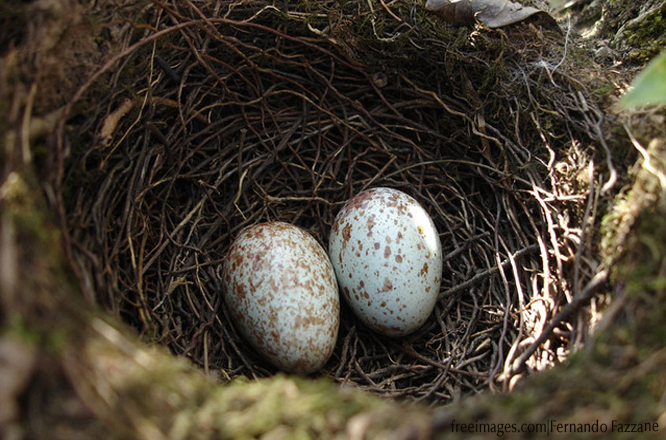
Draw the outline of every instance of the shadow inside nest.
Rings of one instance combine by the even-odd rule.
[[[280,10],[264,2],[239,2],[219,8],[203,2],[168,2],[150,7],[152,27],[130,27],[125,58],[89,92],[100,99],[70,140],[73,148],[62,184],[70,252],[86,295],[140,331],[148,340],[159,343],[223,379],[267,376],[275,372],[249,349],[226,317],[220,284],[221,260],[241,228],[260,221],[279,220],[295,224],[311,232],[324,247],[335,215],[347,199],[370,186],[399,188],[416,198],[432,216],[443,244],[444,267],[440,298],[432,316],[418,332],[401,340],[381,337],[362,327],[343,304],[337,348],[321,374],[378,394],[443,403],[468,393],[508,387],[525,371],[540,370],[563,360],[576,344],[584,342],[593,315],[582,309],[558,323],[553,321],[559,311],[580,295],[599,270],[590,240],[602,188],[612,170],[612,162],[603,156],[600,113],[587,97],[584,86],[560,62],[566,55],[561,37],[527,23],[504,30],[478,30],[469,35],[448,27],[410,3],[399,3],[391,14],[372,2],[346,10],[337,3],[294,4]]]

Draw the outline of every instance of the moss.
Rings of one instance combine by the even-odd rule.
[[[643,3],[626,0],[613,0],[608,2],[602,14],[600,37],[609,39],[614,47],[627,52],[623,57],[623,63],[634,64],[643,64],[656,55],[666,46],[666,21],[664,17],[666,5],[662,3],[659,7],[653,9],[637,20],[636,19],[641,16]]]
[[[63,353],[69,342],[70,333],[67,327],[53,328],[46,332],[42,331],[33,325],[20,315],[13,315],[9,319],[7,324],[3,326],[0,332],[0,340],[8,339],[20,342],[32,350],[42,350],[49,355],[57,356]]]
[[[378,402],[353,392],[340,392],[333,384],[325,380],[316,381],[280,375],[270,380],[250,381],[235,381],[233,385],[220,389],[208,403],[216,406],[219,416],[216,422],[220,430],[231,438],[253,438],[262,434],[274,432],[279,429],[289,438],[330,438],[331,433],[343,428],[339,424],[363,409],[369,410]]]
[[[502,63],[500,59],[492,65],[487,70],[484,76],[480,87],[478,91],[479,95],[483,97],[497,88],[498,75],[502,68],[501,65]]]
[[[398,430],[415,417],[431,418],[431,411],[421,406],[399,405],[339,386],[329,380],[278,375],[268,380],[238,380],[222,386],[205,377],[182,358],[174,358],[167,350],[147,348],[116,329],[123,325],[93,316],[80,317],[76,285],[63,267],[59,247],[60,233],[48,222],[50,214],[39,200],[40,184],[17,173],[9,206],[22,248],[20,301],[32,302],[21,319],[16,314],[5,330],[30,346],[38,346],[54,364],[42,364],[40,375],[63,370],[55,388],[50,381],[22,400],[33,419],[24,421],[28,430],[53,428],[48,422],[55,420],[75,431],[85,429],[87,418],[53,411],[51,420],[43,409],[51,400],[54,408],[88,407],[104,425],[81,438],[96,438],[93,434],[114,438],[172,438],[176,439],[249,438],[431,438],[414,434],[399,436]],[[608,264],[614,267],[613,277],[623,312],[587,349],[572,356],[566,365],[524,381],[514,393],[474,398],[444,409],[460,422],[491,421],[495,423],[539,423],[551,420],[562,423],[608,422],[643,423],[659,419],[665,381],[666,300],[665,243],[661,233],[666,225],[666,211],[657,196],[660,189],[653,175],[639,167],[633,176],[638,184],[617,199],[618,208],[605,218],[604,240]],[[504,73],[491,67],[480,82],[481,92],[498,82]],[[455,43],[466,49],[470,44],[467,31],[461,30]],[[470,438],[468,433],[441,433],[441,439]],[[85,185],[89,174],[82,170],[72,182]],[[389,33],[388,23],[376,23],[380,33]],[[506,438],[536,438],[542,435],[502,435]],[[630,436],[616,431],[605,437],[625,439]],[[543,123],[546,130],[557,130],[550,119]],[[443,26],[433,26],[432,32],[446,33]],[[499,438],[499,434],[491,433],[476,438]],[[368,21],[357,24],[366,27],[372,24]]]
[[[11,172],[2,186],[2,196],[0,201],[4,203],[16,229],[16,234],[20,243],[33,244],[29,246],[22,246],[22,252],[43,252],[42,248],[50,249],[54,238],[59,237],[59,232],[55,229],[48,227],[44,215],[46,211],[42,209],[41,202],[30,190],[31,185],[24,174],[17,172]]]
[[[41,340],[41,333],[31,326],[22,317],[14,315],[16,316],[11,317],[7,325],[2,328],[2,332],[0,332],[0,339],[4,339],[7,338],[20,341],[20,342],[24,343],[30,347],[36,348]]]
[[[661,7],[655,10],[634,26],[629,27],[625,32],[627,43],[636,49],[632,50],[628,55],[627,60],[631,62],[644,63],[648,61],[661,52],[666,45],[666,2]]]

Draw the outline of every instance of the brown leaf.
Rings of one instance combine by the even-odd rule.
[[[555,19],[546,12],[542,10],[506,0],[427,0],[425,9],[434,13],[453,25],[469,25],[477,20],[489,28],[496,28],[516,23],[524,20],[536,14],[540,14],[546,17],[548,21],[557,26]]]
[[[425,7],[428,11],[432,12],[451,24],[456,25],[469,25],[475,23],[473,4],[473,0],[427,0]]]

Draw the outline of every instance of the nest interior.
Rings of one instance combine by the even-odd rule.
[[[501,29],[452,28],[413,1],[249,2],[154,1],[116,28],[125,42],[114,62],[105,66],[76,97],[86,108],[62,137],[55,167],[65,171],[54,183],[66,224],[66,244],[86,295],[139,331],[147,340],[164,345],[222,380],[273,375],[275,371],[248,347],[227,317],[220,283],[221,265],[227,248],[243,227],[260,221],[281,220],[308,230],[325,247],[332,222],[345,200],[373,185],[395,187],[415,197],[433,217],[443,245],[444,267],[440,298],[433,314],[418,332],[401,340],[381,337],[364,328],[343,304],[337,348],[320,375],[382,395],[441,403],[479,390],[509,388],[521,375],[557,364],[585,340],[601,299],[589,294],[599,266],[593,245],[600,201],[613,185],[615,169],[603,134],[604,120],[576,67],[568,34],[534,19]]]

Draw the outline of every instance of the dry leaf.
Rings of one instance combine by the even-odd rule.
[[[541,14],[549,19],[547,20],[556,26],[557,24],[553,17],[546,12],[536,8],[524,6],[520,4],[506,0],[427,0],[425,9],[436,14],[448,22],[455,25],[468,25],[473,23],[477,20],[489,28],[496,28],[516,23],[524,20],[536,14]]]

